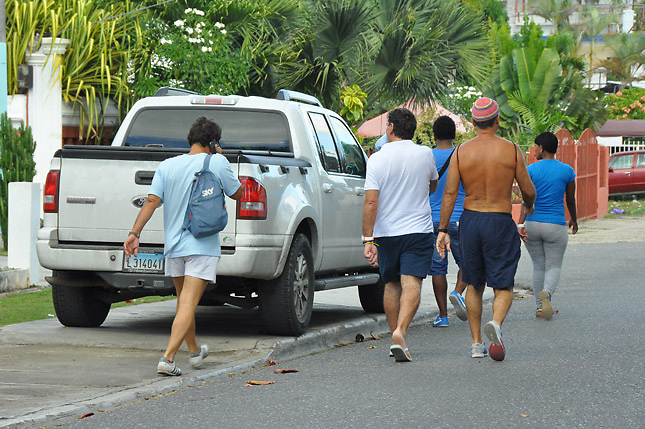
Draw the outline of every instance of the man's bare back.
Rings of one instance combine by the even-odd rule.
[[[485,212],[511,212],[511,195],[514,178],[522,179],[524,173],[528,179],[525,166],[518,147],[511,142],[487,133],[482,133],[459,148],[456,155],[460,179],[466,192],[464,203],[464,208],[469,210]]]

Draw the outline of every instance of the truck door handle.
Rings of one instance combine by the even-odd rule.
[[[366,193],[365,192],[363,187],[356,187],[355,190],[356,195],[361,196],[362,196]]]
[[[322,188],[325,193],[332,193],[334,190],[333,186],[331,184],[327,183],[323,183]]]
[[[623,174],[630,175],[631,175],[631,172],[629,171],[628,171]]]
[[[140,170],[142,171],[137,171],[135,174],[135,183],[139,185],[151,185],[153,177],[155,172],[153,171],[146,171]]]

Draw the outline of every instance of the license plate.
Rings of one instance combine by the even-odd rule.
[[[137,257],[132,256],[128,259],[124,253],[123,268],[123,272],[153,273],[164,273],[164,257],[162,253],[139,253]]]

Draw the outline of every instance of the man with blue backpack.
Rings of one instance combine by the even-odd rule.
[[[126,257],[137,256],[141,231],[159,205],[163,202],[165,274],[173,279],[177,297],[177,312],[172,325],[171,334],[165,354],[160,358],[157,369],[158,374],[177,376],[182,374],[177,366],[173,358],[184,340],[190,353],[189,363],[197,369],[208,354],[208,347],[197,343],[195,335],[195,311],[208,282],[215,282],[218,261],[221,254],[219,234],[226,224],[226,210],[222,193],[235,200],[241,200],[244,190],[226,158],[215,151],[221,136],[221,128],[215,122],[202,116],[193,123],[187,137],[190,153],[167,159],[159,165],[155,173],[148,196],[134,223],[133,227],[124,243]]]
[[[454,142],[456,135],[456,126],[453,120],[447,116],[439,116],[433,125],[434,138],[437,145],[433,152],[439,175],[437,190],[429,196],[432,213],[432,218],[435,231],[439,229],[442,202],[446,181],[446,173],[455,149]],[[454,290],[449,295],[450,302],[454,307],[457,316],[462,320],[468,320],[463,294],[467,285],[461,280],[461,261],[459,233],[459,220],[463,211],[463,204],[465,193],[462,185],[460,185],[454,209],[451,216],[447,231],[450,237],[451,245],[451,252],[459,270]],[[447,294],[448,286],[447,282],[448,258],[442,258],[435,248],[429,273],[432,277],[433,290],[440,314],[432,324],[433,327],[449,327],[449,322],[447,311]]]

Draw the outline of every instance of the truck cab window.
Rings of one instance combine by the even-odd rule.
[[[326,171],[331,172],[341,172],[339,158],[329,125],[328,125],[324,115],[318,113],[310,112],[309,115],[311,121],[314,129],[314,135],[317,141],[317,145],[320,153],[321,159]]]
[[[366,176],[366,167],[365,160],[362,149],[348,128],[337,118],[331,116],[331,125],[340,143],[341,150],[345,160],[345,172],[348,174],[364,177]]]

